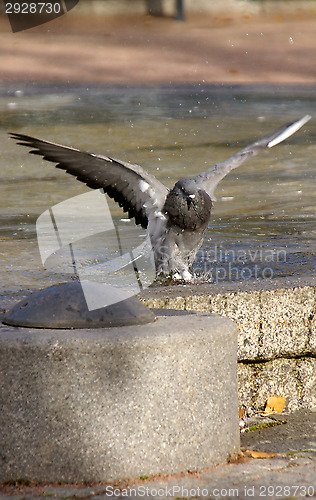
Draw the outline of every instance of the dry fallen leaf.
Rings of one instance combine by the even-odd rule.
[[[256,451],[252,450],[247,450],[244,452],[246,456],[249,456],[253,458],[263,459],[267,458],[271,458],[277,455],[275,454],[277,453],[272,453]]]
[[[239,408],[239,419],[242,419],[244,417],[245,413],[246,410],[243,408]]]
[[[285,397],[274,397],[274,396],[268,398],[264,412],[265,415],[267,415],[275,413],[282,413],[285,403]]]

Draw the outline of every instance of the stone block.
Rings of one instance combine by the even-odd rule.
[[[260,292],[254,290],[252,293],[246,292],[232,293],[227,295],[227,303],[226,316],[232,319],[238,327],[239,332],[238,345],[238,360],[244,360],[242,359],[252,360],[256,359],[258,356],[261,332],[261,317],[260,296]]]
[[[295,356],[305,354],[308,350],[308,345],[310,334],[310,320],[315,308],[315,293],[313,287],[305,287],[303,288],[273,290],[261,292],[262,311],[262,338],[259,353],[260,357],[264,359],[271,359],[278,356]]]
[[[186,297],[186,310],[189,311],[210,312],[211,307],[210,298],[209,296],[199,295],[191,295],[193,296]]]
[[[312,358],[305,359],[277,359],[263,363],[238,363],[238,375],[239,397],[240,405],[244,405],[252,413],[264,410],[267,399],[271,396],[282,396],[286,398],[286,404],[285,409],[290,412],[303,408],[316,409],[316,402],[315,398],[316,390],[316,360]]]

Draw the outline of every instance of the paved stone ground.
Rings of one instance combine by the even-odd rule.
[[[243,456],[236,462],[211,468],[199,473],[189,473],[177,476],[143,478],[133,481],[123,481],[110,484],[42,485],[9,484],[0,486],[0,500],[42,499],[46,498],[61,499],[90,499],[123,498],[127,496],[131,498],[181,498],[204,497],[214,499],[229,499],[233,498],[246,499],[253,498],[286,499],[312,498],[316,496],[316,413],[303,411],[289,415],[279,414],[271,417],[282,424],[240,434]],[[245,450],[255,451],[269,454],[264,458],[251,458],[251,454]],[[257,424],[262,419],[257,416]]]

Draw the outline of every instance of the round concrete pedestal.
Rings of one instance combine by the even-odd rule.
[[[0,482],[24,479],[54,482],[103,481],[203,469],[226,460],[239,449],[237,386],[237,332],[234,323],[229,319],[201,313],[159,317],[156,322],[146,325],[97,330],[41,330],[0,326]]]

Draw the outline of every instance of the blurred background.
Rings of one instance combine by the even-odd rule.
[[[65,15],[35,28],[12,34],[7,15],[0,16],[0,39],[1,43],[0,72],[1,81],[90,82],[129,83],[187,82],[204,83],[251,83],[315,83],[316,67],[313,62],[316,46],[315,28],[316,14],[316,0],[80,0],[78,4]],[[177,18],[185,19],[181,23]]]

